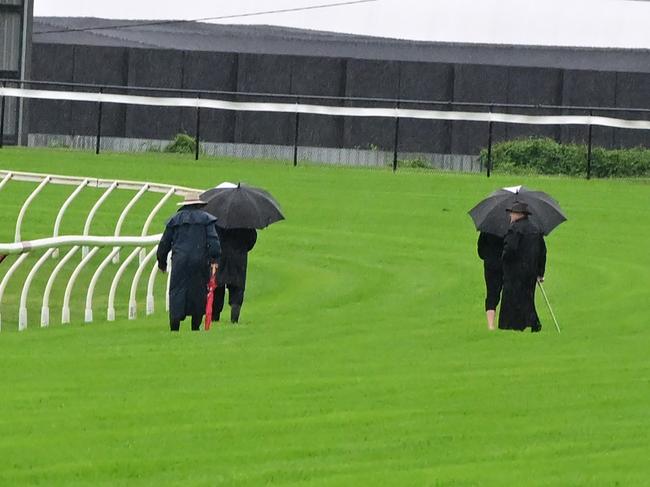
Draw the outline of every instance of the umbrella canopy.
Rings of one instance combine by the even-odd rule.
[[[222,183],[221,187],[213,188],[203,193],[200,198],[207,202],[204,210],[218,218],[217,224],[223,228],[239,228],[262,229],[273,223],[285,219],[279,205],[269,193],[262,189],[240,184],[236,185]]]
[[[552,230],[567,219],[557,201],[544,192],[532,190],[522,186],[518,186],[500,189],[491,194],[468,212],[473,220],[477,230],[499,236],[506,236],[510,223],[509,214],[505,211],[516,201],[528,204],[531,214],[529,218],[532,222],[544,235],[548,235]]]

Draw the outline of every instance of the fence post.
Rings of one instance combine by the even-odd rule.
[[[0,99],[0,148],[3,148],[4,130],[5,107],[5,96],[3,95]],[[5,82],[3,81],[1,85],[4,89],[5,85]]]
[[[197,106],[196,113],[196,120],[195,143],[195,161],[199,161],[200,143],[200,106]],[[198,97],[197,100],[199,99]]]
[[[400,118],[396,116],[395,121],[394,147],[393,160],[393,172],[396,172],[398,168],[398,156],[399,134],[399,130]],[[399,109],[401,103],[397,102],[396,108]]]
[[[588,127],[588,139],[587,162],[587,180],[591,179],[592,152],[592,129],[593,127],[591,122]],[[594,112],[590,110],[589,114],[591,118]]]
[[[488,125],[488,148],[487,163],[486,167],[487,171],[487,177],[489,178],[491,177],[492,163],[492,155],[493,133],[493,123],[491,120]],[[492,108],[491,106],[488,113],[492,113]]]
[[[300,113],[296,110],[295,119],[294,135],[293,154],[293,166],[296,167],[298,163],[298,145],[299,139],[300,117]],[[296,102],[297,106],[300,102],[300,99],[297,97]]]
[[[98,105],[97,125],[96,142],[96,148],[95,152],[97,156],[100,153],[101,139],[101,135],[102,113],[103,103],[101,100]],[[100,94],[104,93],[103,92],[103,88],[100,88]]]

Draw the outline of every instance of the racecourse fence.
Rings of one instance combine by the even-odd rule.
[[[594,140],[606,146],[629,146],[646,145],[650,128],[650,109],[611,107],[595,107],[382,99],[372,98],[293,95],[186,90],[32,81],[1,80],[0,95],[4,106],[5,100],[25,99],[42,100],[58,110],[77,114],[84,119],[81,133],[32,133],[29,140],[36,145],[79,147],[90,150],[132,150],[161,151],[165,145],[159,136],[164,133],[171,137],[182,131],[193,134],[195,158],[205,154],[292,160],[295,166],[301,161],[378,166],[391,165],[395,171],[401,165],[416,167],[432,167],[459,170],[491,172],[491,149],[494,141],[524,135],[544,135],[568,141],[586,141],[588,146],[587,177],[591,175],[591,150]],[[460,147],[477,151],[481,147],[487,147],[487,164],[483,169],[476,155],[447,150],[440,152],[418,149],[440,147],[432,142],[450,127],[454,129],[453,140],[460,140]],[[271,126],[275,142],[260,140],[246,142],[255,136],[248,133],[233,135],[236,118],[226,118],[224,113],[246,118],[247,123],[266,133]],[[116,135],[114,124],[129,119],[128,136]],[[138,137],[137,133],[150,133],[153,137]],[[101,128],[109,122],[111,134]],[[215,143],[210,137],[224,139]],[[122,112],[116,113],[116,107],[122,107]],[[344,124],[326,123],[337,120]],[[107,120],[109,108],[112,114]]]
[[[86,290],[85,298],[84,321],[89,324],[94,318],[93,305],[97,284],[103,279],[110,280],[106,318],[109,322],[115,320],[116,299],[125,274],[131,264],[137,267],[129,284],[128,318],[132,320],[137,316],[137,295],[138,286],[144,274],[148,273],[146,297],[146,315],[153,314],[155,306],[155,282],[158,271],[155,255],[161,234],[149,234],[151,224],[165,204],[174,196],[183,197],[196,189],[156,183],[65,176],[0,170],[0,197],[10,183],[26,182],[36,184],[21,205],[15,224],[13,242],[0,243],[0,254],[4,257],[15,257],[12,263],[5,262],[2,266],[6,269],[0,282],[0,330],[2,326],[3,298],[8,285],[12,278],[30,256],[38,256],[23,281],[19,295],[18,330],[25,330],[28,325],[28,298],[33,282],[44,273],[44,264],[52,258],[59,261],[50,272],[43,293],[40,314],[40,326],[45,327],[50,325],[50,297],[64,269],[72,270],[67,279],[61,309],[61,324],[70,323],[73,289],[83,269],[94,269]],[[58,209],[51,234],[40,238],[26,241],[22,239],[23,225],[26,213],[43,190],[50,185],[72,186],[72,190]],[[100,190],[100,195],[86,215],[82,235],[60,235],[61,222],[71,204],[83,191],[92,188]],[[110,236],[98,236],[89,234],[93,220],[110,195],[120,191],[129,191],[133,194],[114,220],[114,230]],[[141,223],[141,232],[137,235],[123,235],[122,229],[126,218],[136,203],[147,193],[159,194],[160,197]],[[109,249],[108,254],[100,259],[95,259],[101,249]],[[165,293],[165,305],[168,310],[169,273]],[[117,267],[111,278],[107,268],[112,264]],[[59,255],[59,249],[67,249],[63,255]],[[126,255],[121,258],[122,250]]]

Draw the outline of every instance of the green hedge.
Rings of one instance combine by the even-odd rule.
[[[587,146],[575,144],[560,144],[549,138],[530,138],[509,141],[498,143],[493,146],[492,157],[492,163],[493,169],[500,172],[581,176],[586,176],[587,170]],[[593,177],[605,178],[610,177],[637,177],[650,176],[650,150],[641,147],[629,149],[611,150],[598,147],[593,147],[592,152],[591,173]],[[483,166],[487,165],[487,149],[483,149],[480,155]]]

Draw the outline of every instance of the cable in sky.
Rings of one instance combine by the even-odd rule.
[[[184,20],[170,20],[111,25],[103,26],[53,30],[34,32],[34,34],[44,34],[61,33],[78,32],[102,30],[110,30],[136,27],[198,22],[233,19],[273,14],[288,13],[338,7],[349,6],[368,3],[374,3],[381,0],[355,0],[333,3],[283,9],[253,12],[248,13],[227,15]]]

